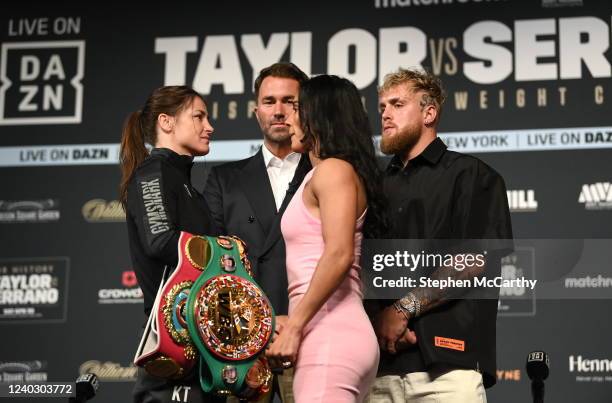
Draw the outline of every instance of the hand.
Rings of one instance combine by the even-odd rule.
[[[277,315],[275,318],[275,334],[279,334],[282,332],[288,321],[288,316],[286,315]],[[276,337],[276,335],[275,335],[273,339],[273,341]]]
[[[293,325],[287,318],[286,322],[282,328],[282,331],[269,346],[266,351],[266,355],[270,362],[271,368],[288,368],[296,362],[302,335],[302,331],[301,327]]]
[[[397,351],[401,351],[409,348],[417,343],[417,339],[416,334],[412,329],[407,328],[403,335],[402,335],[396,343],[396,349]]]
[[[374,320],[374,329],[378,338],[379,343],[381,350],[394,354],[397,352],[396,344],[401,337],[403,336],[407,329],[408,321],[402,312],[398,312],[394,306],[389,306],[379,313],[376,316]]]

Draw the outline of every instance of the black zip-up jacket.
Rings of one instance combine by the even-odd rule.
[[[156,148],[151,151],[150,155],[136,170],[129,184],[127,202],[127,225],[132,263],[140,286],[143,292],[145,314],[148,316],[152,308],[165,265],[174,269],[178,262],[178,242],[180,230],[199,235],[215,235],[209,209],[202,195],[193,188],[191,182],[191,169],[193,165],[193,157],[180,155],[168,149]]]

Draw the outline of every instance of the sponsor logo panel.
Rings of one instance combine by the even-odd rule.
[[[598,183],[586,184],[583,185],[579,194],[578,201],[580,204],[584,204],[584,208],[587,210],[605,210],[612,209],[612,184],[609,182],[596,182]]]
[[[0,223],[28,223],[51,222],[58,221],[60,218],[59,201],[56,199],[48,199],[44,200],[22,200],[16,201],[4,200],[0,200]]]
[[[3,83],[0,87],[0,125],[58,124],[81,123],[83,98],[83,87],[81,82],[84,76],[85,58],[85,41],[81,40],[64,41],[16,42],[2,44],[0,62],[0,79]]]
[[[82,208],[82,213],[83,217],[87,222],[94,223],[100,223],[125,222],[125,211],[124,211],[120,201],[116,200],[112,200],[108,201],[104,199],[92,199],[85,203]]]
[[[113,382],[132,382],[136,380],[137,371],[137,367],[132,364],[125,366],[117,362],[109,361],[89,360],[81,364],[79,368],[79,374],[82,375],[90,373],[96,374],[100,381]]]
[[[439,136],[451,150],[475,154],[482,153],[599,149],[612,149],[612,127],[589,127],[587,128],[568,128],[513,130],[458,132],[450,132],[440,133]],[[45,166],[90,165],[117,165],[119,161],[119,144],[84,144],[80,145],[61,145],[6,147],[0,147],[0,167]],[[262,144],[261,140],[216,140],[207,156],[195,158],[195,162],[217,162],[237,160],[249,157],[256,153]],[[378,156],[384,156],[380,151],[380,136],[373,137]]]
[[[498,382],[519,382],[521,379],[522,374],[521,369],[497,369],[496,372],[496,377]]]
[[[4,259],[0,260],[0,323],[26,323],[49,322],[62,322],[66,320],[69,266],[69,257],[47,257],[45,258],[26,258]]]
[[[579,277],[566,277],[564,280],[564,284],[565,288],[612,288],[612,277],[606,277],[599,274],[598,275]]]
[[[571,354],[568,358],[569,373],[576,376],[575,377],[576,382],[588,382],[595,383],[612,382],[612,359],[588,357],[580,354],[576,355]]]
[[[397,8],[420,7],[452,5],[460,5],[474,3],[481,5],[491,3],[509,1],[507,0],[374,0],[374,8]],[[564,1],[562,0],[553,0],[556,1]],[[544,4],[547,0],[543,0]]]
[[[531,189],[516,189],[512,190],[507,190],[508,204],[511,212],[536,212],[538,209],[538,202],[535,197],[535,190]]]
[[[542,7],[547,8],[570,7],[584,6],[583,5],[583,0],[542,0]]]
[[[535,316],[536,312],[536,297],[535,290],[517,283],[508,283],[515,285],[501,287],[499,296],[498,311],[498,316]],[[520,278],[524,278],[530,280],[535,280],[535,248],[519,248],[517,247],[515,251],[502,259],[501,275],[504,280],[514,280]]]
[[[117,277],[115,282],[112,287],[106,288],[102,288],[98,290],[98,303],[103,305],[110,304],[124,304],[143,303],[143,295],[142,291],[138,285],[135,273],[133,270],[126,270],[121,273],[120,279]]]
[[[33,360],[31,361],[0,361],[0,383],[14,383],[37,382],[46,382],[48,377],[47,368],[47,361]]]
[[[115,165],[119,163],[119,144],[85,144],[81,145],[59,145],[37,146],[9,147],[0,148],[0,167],[39,166],[96,165]]]

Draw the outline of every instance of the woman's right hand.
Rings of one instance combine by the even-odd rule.
[[[301,342],[302,328],[298,326],[294,326],[287,320],[284,325],[281,333],[277,335],[277,336],[269,346],[265,353],[270,362],[271,368],[281,368],[286,369],[295,364]]]
[[[283,329],[286,325],[288,320],[288,316],[286,315],[279,315],[275,317],[275,337],[274,335],[273,340],[275,339],[276,335],[280,334],[283,330]]]

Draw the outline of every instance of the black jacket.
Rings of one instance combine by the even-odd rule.
[[[253,156],[246,159],[217,166],[211,169],[204,191],[204,195],[208,203],[215,226],[221,233],[238,236],[246,242],[255,278],[270,300],[277,314],[286,316],[288,309],[287,277],[285,263],[286,251],[280,228],[280,220],[283,212],[311,166],[307,155],[302,156],[281,207],[277,213],[272,189],[270,184],[261,149]]]
[[[152,150],[151,154],[136,170],[129,184],[127,202],[127,221],[129,241],[132,263],[140,286],[143,292],[145,314],[148,316],[152,308],[164,267],[169,266],[172,270],[178,264],[178,241],[181,230],[194,234],[215,234],[207,204],[202,195],[192,187],[190,178],[193,158],[188,156],[180,155],[168,149],[161,148]]]
[[[396,157],[390,163],[386,173],[385,187],[389,200],[391,223],[388,238],[396,239],[449,240],[471,240],[470,246],[479,245],[478,251],[487,250],[486,276],[491,278],[501,275],[501,258],[513,250],[511,222],[504,180],[496,171],[475,157],[447,150],[443,142],[438,138],[406,166]],[[410,349],[395,355],[382,353],[379,368],[382,374],[402,374],[421,370],[418,366],[430,368],[436,365],[447,365],[478,370],[482,373],[485,387],[493,386],[496,379],[496,322],[498,289],[489,289],[463,295],[461,299],[455,299],[425,313],[411,322],[417,337],[418,350]]]

